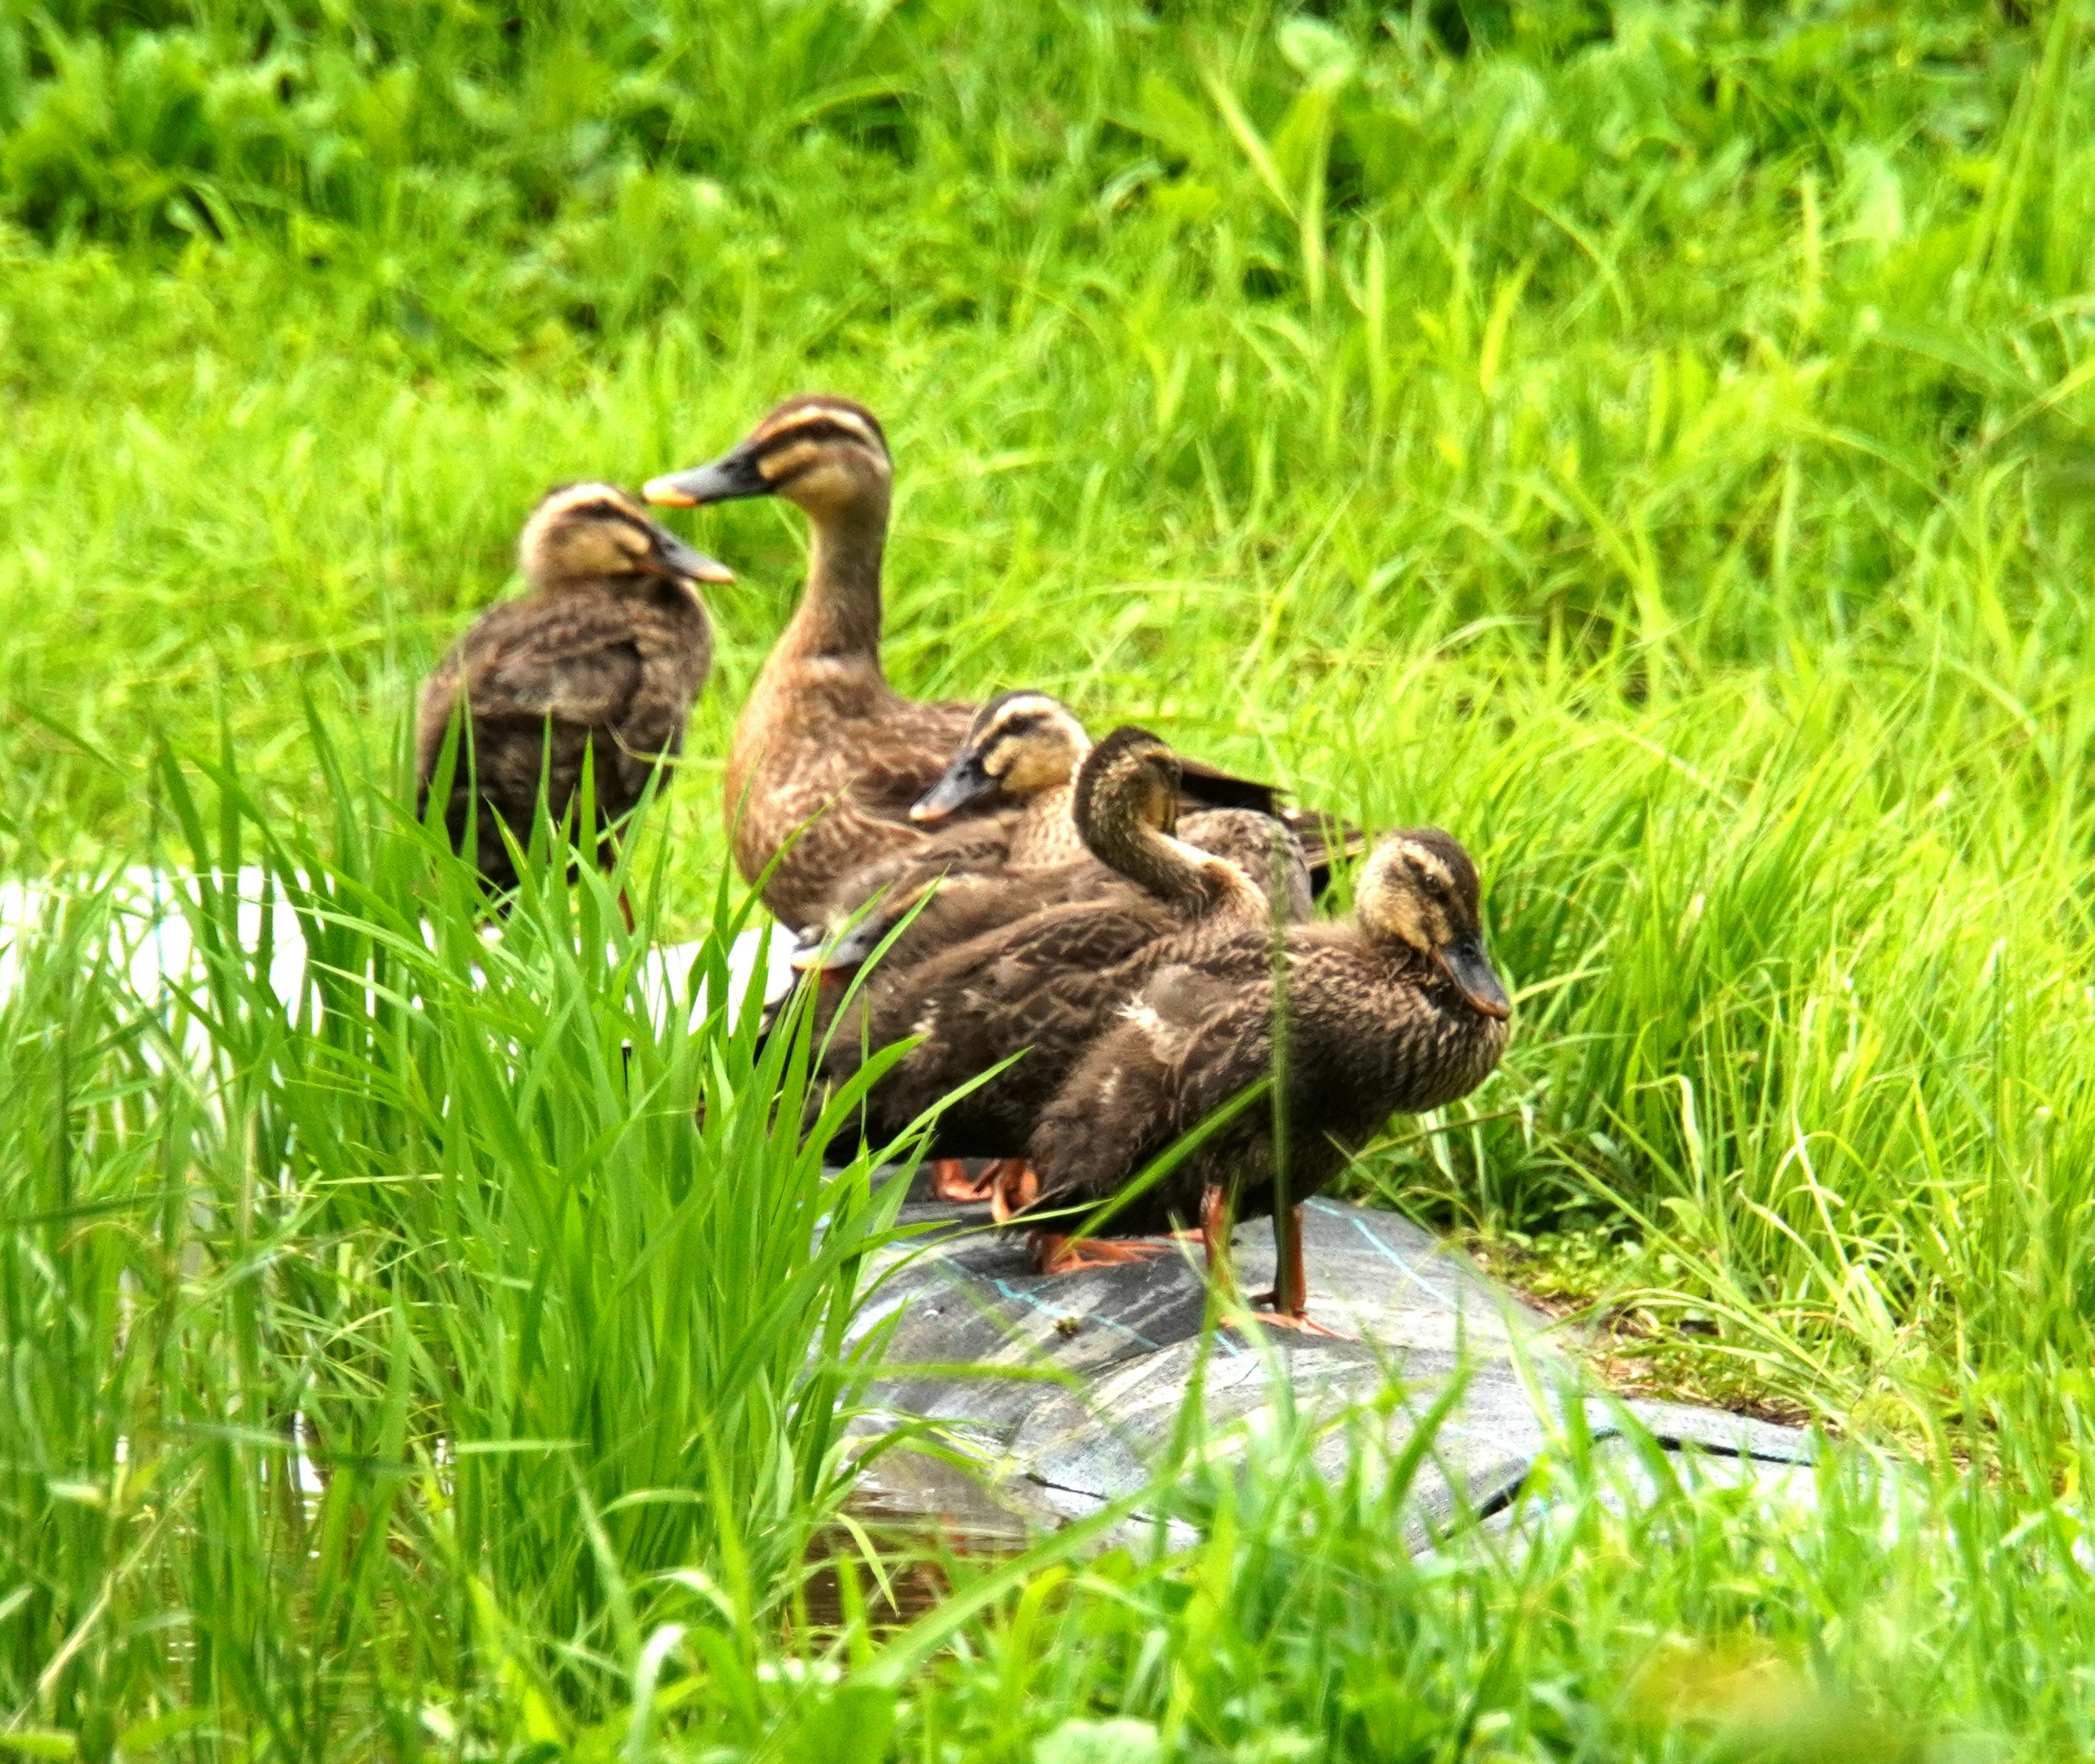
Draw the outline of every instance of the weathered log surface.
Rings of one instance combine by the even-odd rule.
[[[1808,1492],[1809,1479],[1784,1473],[1812,1459],[1811,1435],[1714,1409],[1601,1395],[1555,1338],[1549,1320],[1397,1215],[1318,1199],[1304,1213],[1312,1318],[1349,1339],[1260,1329],[1256,1341],[1227,1327],[1202,1339],[1206,1291],[1195,1244],[1155,1261],[1046,1277],[1034,1273],[1021,1239],[989,1228],[986,1209],[930,1202],[919,1183],[901,1217],[926,1230],[890,1267],[858,1327],[889,1326],[883,1357],[897,1370],[876,1387],[876,1399],[893,1414],[930,1419],[984,1466],[984,1486],[913,1456],[883,1460],[872,1487],[888,1510],[938,1514],[956,1526],[996,1531],[1079,1517],[1142,1488],[1177,1426],[1187,1395],[1197,1379],[1211,1435],[1243,1446],[1288,1402],[1305,1413],[1331,1417],[1398,1380],[1410,1400],[1384,1422],[1392,1452],[1453,1379],[1461,1387],[1413,1486],[1414,1523],[1423,1544],[1463,1518],[1486,1517],[1509,1500],[1578,1404],[1596,1440],[1613,1442],[1643,1428],[1669,1454],[1692,1453],[1701,1474],[1774,1476]],[[1270,1226],[1262,1222],[1236,1234],[1238,1274],[1248,1293],[1271,1287],[1274,1257]],[[1312,1459],[1326,1474],[1339,1473],[1350,1446],[1345,1430],[1330,1429]]]

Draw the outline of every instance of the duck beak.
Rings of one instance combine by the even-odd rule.
[[[1433,956],[1465,1000],[1480,1014],[1496,1020],[1505,1020],[1510,1017],[1512,1005],[1502,984],[1485,954],[1480,937],[1473,935],[1435,948]]]
[[[987,770],[980,752],[970,749],[957,756],[933,786],[910,808],[909,818],[920,825],[941,821],[966,805],[998,790],[1000,782]]]
[[[730,583],[735,580],[733,572],[720,561],[693,548],[667,529],[656,525],[653,534],[653,555],[665,575],[685,582]]]
[[[662,505],[687,507],[773,494],[775,488],[759,468],[756,451],[745,442],[712,462],[649,481],[642,488],[648,502]]]

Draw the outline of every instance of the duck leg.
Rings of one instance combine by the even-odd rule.
[[[1311,1320],[1306,1313],[1306,1273],[1304,1259],[1302,1206],[1299,1204],[1274,1216],[1276,1257],[1275,1288],[1259,1296],[1261,1302],[1270,1303],[1274,1310],[1268,1321],[1274,1326],[1341,1339],[1337,1332]]]
[[[1277,1261],[1275,1291],[1260,1295],[1255,1302],[1272,1304],[1274,1309],[1260,1318],[1269,1326],[1335,1338],[1337,1333],[1308,1318],[1305,1307],[1306,1278],[1302,1260],[1300,1209],[1297,1206],[1284,1221],[1275,1217]],[[1203,1192],[1200,1232],[1211,1278],[1226,1304],[1235,1296],[1236,1290],[1230,1249],[1233,1222],[1229,1195],[1223,1187],[1214,1184]]]
[[[598,856],[599,869],[608,879],[616,874],[620,856],[618,843],[607,830],[600,834]],[[621,883],[617,893],[617,904],[629,935],[637,930],[636,919],[626,887]]]
[[[1010,1161],[999,1160],[987,1165],[978,1176],[969,1177],[965,1161],[956,1157],[934,1160],[930,1165],[933,1196],[941,1200],[959,1204],[976,1204],[991,1200],[997,1192],[998,1174],[1001,1165]]]
[[[1209,1185],[1203,1191],[1199,1230],[1210,1280],[1226,1302],[1237,1296],[1231,1252],[1233,1221],[1228,1192],[1222,1185]]]

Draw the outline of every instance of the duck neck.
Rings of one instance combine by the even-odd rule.
[[[1209,854],[1140,821],[1094,829],[1088,841],[1095,856],[1161,899],[1204,911],[1215,904],[1223,891],[1216,872],[1216,861]]]
[[[1367,945],[1392,971],[1410,973],[1429,978],[1441,973],[1431,952],[1383,926],[1363,920],[1357,913],[1354,926]]]
[[[881,580],[888,516],[888,498],[884,491],[865,496],[843,509],[811,518],[811,554],[806,590],[786,638],[795,653],[857,657],[870,661],[878,671],[882,627]]]
[[[1070,813],[1074,786],[1065,783],[1050,786],[1029,799],[1017,818],[1011,840],[1008,861],[1015,867],[1038,867],[1065,862],[1083,856],[1083,847]]]

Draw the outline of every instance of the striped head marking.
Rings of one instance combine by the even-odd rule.
[[[660,578],[690,586],[701,581],[732,581],[733,574],[717,561],[695,551],[651,518],[641,502],[611,483],[586,481],[556,486],[542,497],[525,522],[518,542],[519,567],[534,588],[544,590],[586,582],[627,578]]]
[[[941,821],[969,804],[997,795],[1026,801],[1069,782],[1091,745],[1083,725],[1065,703],[1043,693],[1023,689],[1000,695],[982,706],[943,774],[910,810],[912,819],[921,823]]]
[[[1361,927],[1372,936],[1402,943],[1431,959],[1473,1008],[1485,1017],[1503,1019],[1510,1013],[1511,1004],[1485,952],[1481,927],[1479,880],[1473,863],[1461,844],[1440,830],[1427,828],[1396,833],[1380,843],[1364,869],[1356,891],[1356,909]]]
[[[981,767],[1009,795],[1023,798],[1068,783],[1091,744],[1082,724],[1065,703],[1043,692],[1022,690],[1004,693],[985,703],[971,729],[966,745],[980,756]]]
[[[1428,827],[1388,835],[1377,847],[1363,871],[1356,891],[1357,910],[1362,925],[1424,952],[1465,934],[1474,934],[1479,923],[1479,886],[1475,869],[1464,849],[1447,834]]]
[[[891,477],[891,463],[883,431],[871,412],[853,401],[830,394],[806,394],[787,399],[769,413],[743,442],[710,464],[651,481],[645,489],[649,501],[684,506],[776,494],[794,502],[818,520],[838,516],[854,506],[878,502],[883,510]]]

